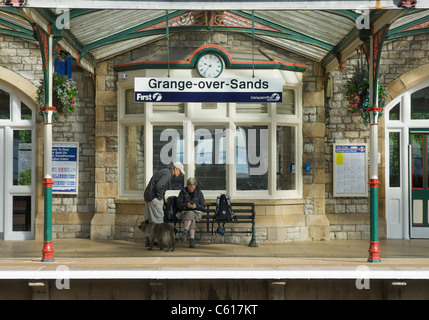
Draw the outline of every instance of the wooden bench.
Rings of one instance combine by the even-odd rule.
[[[203,233],[210,233],[213,235],[216,231],[215,230],[215,226],[223,226],[227,224],[249,224],[252,226],[247,230],[236,230],[232,229],[224,230],[225,234],[230,233],[242,233],[251,234],[251,239],[249,243],[249,247],[257,247],[256,241],[255,220],[256,213],[255,212],[255,207],[254,203],[231,203],[231,206],[234,213],[234,219],[227,221],[219,221],[215,220],[216,203],[206,204],[206,208],[203,214],[201,219],[197,224],[206,224],[206,229],[202,228],[197,228],[196,232]],[[165,221],[169,223],[181,224],[181,221]]]

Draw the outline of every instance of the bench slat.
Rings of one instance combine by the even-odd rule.
[[[198,224],[207,224],[207,230],[198,230],[198,232],[203,233],[214,233],[213,228],[214,223],[225,224],[230,224],[228,223],[236,224],[251,223],[252,225],[251,230],[246,231],[238,230],[230,230],[231,233],[251,233],[252,235],[251,241],[249,242],[249,246],[253,247],[257,247],[255,239],[255,216],[256,216],[254,203],[230,203],[236,219],[229,221],[218,221],[214,219],[215,217],[216,203],[211,203],[206,205],[205,216],[204,214]],[[181,221],[166,221],[169,223],[175,223],[181,224]],[[212,224],[212,229],[210,232],[209,227]]]

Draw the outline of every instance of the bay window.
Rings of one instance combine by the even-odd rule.
[[[154,173],[179,161],[184,163],[186,175],[172,179],[171,188],[167,195],[175,194],[185,186],[185,181],[191,177],[195,177],[208,200],[213,199],[221,193],[228,193],[232,198],[251,199],[282,199],[302,197],[301,133],[302,129],[301,111],[300,103],[301,87],[297,87],[284,89],[283,103],[170,103],[166,104],[154,103],[135,103],[132,98],[133,88],[118,88],[120,134],[119,139],[119,165],[121,174],[119,178],[120,196],[142,198],[144,189]]]

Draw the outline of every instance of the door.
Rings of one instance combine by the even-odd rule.
[[[5,179],[3,179],[4,175],[4,152],[0,152],[0,205],[0,240],[4,240],[4,214],[5,210],[4,199],[4,183]],[[0,151],[4,151],[4,128],[0,128]]]
[[[429,130],[422,130],[410,130],[409,138],[410,144],[410,184],[411,188],[410,193],[410,238],[429,238],[429,222],[428,218],[429,202],[429,150],[428,146]]]
[[[7,126],[4,131],[4,191],[3,195],[4,199],[4,240],[26,240],[34,238],[34,212],[35,204],[33,180],[34,182],[34,159],[33,130],[24,128],[20,129],[13,129]]]
[[[0,239],[5,240],[25,240],[34,238],[35,192],[35,133],[35,129],[36,121],[34,109],[30,107],[30,103],[24,102],[25,98],[20,96],[13,88],[0,86]]]

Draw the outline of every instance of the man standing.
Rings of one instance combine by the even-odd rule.
[[[174,163],[172,168],[163,169],[154,174],[147,186],[144,193],[144,199],[146,203],[144,213],[144,221],[148,220],[155,223],[164,223],[164,209],[163,211],[164,197],[166,192],[169,188],[171,183],[171,178],[179,176],[185,173],[183,164],[179,162]]]

